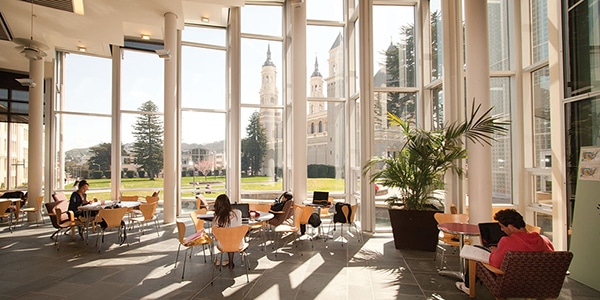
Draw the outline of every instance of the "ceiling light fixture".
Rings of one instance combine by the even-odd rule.
[[[150,40],[150,35],[146,34],[141,34],[141,39],[144,40]]]
[[[79,52],[86,52],[87,48],[86,50],[86,47],[82,46],[78,46],[78,48],[77,48]]]
[[[203,16],[202,15],[201,20],[202,22],[207,23],[210,21],[209,17]]]
[[[171,58],[170,51],[171,50],[165,49],[156,49],[155,51],[161,59],[162,58],[168,60]]]
[[[30,87],[34,88],[36,85],[32,78],[16,78],[15,80],[19,82],[22,86],[29,87]]]

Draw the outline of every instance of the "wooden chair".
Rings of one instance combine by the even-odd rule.
[[[238,252],[245,269],[247,278],[247,282],[249,282],[249,278],[248,273],[249,265],[246,251],[249,245],[249,244],[244,241],[245,234],[248,232],[249,226],[245,225],[234,227],[213,227],[212,230],[214,236],[218,243],[216,242],[217,248],[220,252],[220,261],[223,261],[222,258],[224,252]],[[223,266],[219,263],[219,270]],[[214,267],[213,269],[213,281],[214,279]]]
[[[13,221],[12,220],[12,213],[9,209],[9,208],[12,203],[10,200],[2,200],[4,201],[0,201],[0,219],[6,219],[8,224],[9,230],[12,234]],[[6,211],[9,210],[8,212]]]
[[[342,205],[341,210],[344,218],[335,218],[334,214],[334,231],[336,230],[335,225],[340,222],[341,226],[341,232],[340,237],[344,240],[343,224],[348,224],[348,233],[350,230],[350,226],[354,227],[357,233],[358,242],[362,242],[362,234],[354,221],[357,212],[358,204],[347,206],[349,205]],[[339,221],[343,219],[344,221]],[[342,245],[343,247],[343,242]]]
[[[147,196],[145,197],[146,203],[156,203],[154,202],[158,203],[159,201],[159,197],[157,196]]]
[[[55,202],[62,201],[67,201],[69,200],[63,192],[55,192],[52,196]]]
[[[123,201],[139,201],[139,196],[135,195],[131,196],[121,195],[120,200]]]
[[[44,199],[44,196],[38,196],[36,199],[35,206],[31,206],[25,207],[20,210],[23,215],[22,217],[26,216],[28,212],[29,213],[35,213],[36,219],[36,224],[39,228],[39,220],[42,216],[41,213],[43,203]],[[42,217],[42,222],[44,223],[44,221]]]
[[[210,208],[206,199],[202,194],[198,194],[196,197],[196,210],[202,209],[203,208],[208,210]]]
[[[207,210],[205,209],[201,209],[196,211],[191,211],[190,216],[194,224],[196,233],[204,233],[205,231],[204,227],[205,221],[201,219],[197,218],[199,214],[206,214]],[[202,249],[204,258],[204,262],[206,263],[205,248],[208,244],[202,244]],[[212,252],[212,249],[208,249],[211,250]]]
[[[203,230],[187,237],[186,236],[186,224],[178,220],[176,223],[177,224],[178,236],[179,244],[174,266],[174,270],[177,266],[178,258],[181,246],[186,247],[186,251],[184,255],[184,264],[182,274],[182,281],[184,277],[186,261],[187,261],[188,251],[190,251],[189,255],[191,260],[191,258],[194,246],[201,245],[212,245],[212,239],[206,234]],[[211,258],[212,262],[212,246],[209,247]],[[206,257],[205,260],[206,263]]]
[[[300,220],[302,219],[303,209],[299,207],[297,207],[293,210],[295,211],[294,220],[294,225],[285,224],[281,224],[277,226],[273,229],[275,234],[279,234],[279,238],[273,239],[276,240],[282,240],[283,238],[283,234],[286,233],[295,234],[299,234],[300,230],[300,224],[301,226]],[[275,254],[276,257],[279,249],[280,248],[277,248]]]
[[[309,223],[309,220],[311,216],[314,211],[314,207],[310,206],[300,205],[296,205],[295,203],[294,208],[295,209],[300,208],[302,211],[301,215],[299,222],[301,226],[304,225],[307,231]],[[313,240],[311,236],[311,248],[314,248],[314,244],[312,242]]]
[[[443,246],[446,245],[453,247],[456,252],[460,245],[459,241],[460,237],[457,235],[445,233],[440,231],[438,238],[438,243],[436,253],[434,260],[437,258],[439,252],[441,251],[441,255],[439,268],[440,270],[444,269],[445,256],[447,249]],[[469,219],[469,216],[465,214],[459,214],[435,213],[434,217],[438,224],[447,223],[467,223]],[[465,244],[470,244],[472,240],[468,239],[465,239]]]
[[[258,222],[251,225],[249,225],[249,232],[257,232],[260,237],[261,237],[263,244],[263,250],[267,251],[266,250],[266,247],[265,228],[267,225],[267,221],[263,221],[265,222]],[[250,211],[263,212],[269,212],[271,205],[266,203],[250,203],[249,206]]]
[[[476,267],[477,276],[484,284],[488,289],[492,295],[498,299],[511,298],[536,298],[540,299],[551,298],[558,298],[569,266],[573,256],[571,252],[566,251],[546,252],[513,252],[509,251],[506,254],[499,269],[484,263],[477,262]],[[475,287],[471,285],[471,290]]]
[[[97,233],[96,244],[98,247],[98,252],[100,252],[103,244],[106,230],[114,228],[118,228],[118,241],[121,246],[126,240],[126,231],[125,224],[122,219],[127,212],[127,207],[119,207],[121,208],[108,209],[104,209],[100,210],[96,216],[95,220],[96,226],[100,228]],[[102,243],[98,245],[98,240],[101,234],[102,238]]]
[[[130,223],[133,225],[137,222],[141,224],[139,225],[141,234],[145,234],[143,228],[145,224],[153,220],[155,225],[157,235],[160,236],[158,229],[159,229],[158,219],[155,213],[159,202],[154,202],[152,203],[143,203],[139,205],[139,209],[143,215],[136,217],[130,218]]]

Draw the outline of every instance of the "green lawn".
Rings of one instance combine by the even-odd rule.
[[[153,191],[162,189],[164,182],[164,178],[158,178],[154,180],[150,180],[147,178],[123,178],[121,181],[123,190],[134,189],[136,190],[123,192],[124,195],[137,195],[142,196],[151,195]],[[225,189],[225,176],[207,176],[206,178],[203,176],[190,177],[182,177],[182,188],[184,197],[193,197],[193,187],[191,183],[194,181],[199,182],[198,189],[204,192],[207,182],[215,193],[209,194],[215,197],[221,191]],[[261,176],[255,177],[242,177],[241,190],[258,191],[280,191],[282,188],[282,181],[274,182],[271,177]],[[307,184],[307,189],[309,192],[314,190],[333,191],[344,192],[345,179],[317,178],[309,178]],[[89,197],[95,197],[99,199],[110,199],[110,192],[94,192],[94,190],[101,189],[105,190],[110,188],[110,179],[89,179],[90,189],[88,192]],[[72,184],[63,187],[67,190],[71,190]]]

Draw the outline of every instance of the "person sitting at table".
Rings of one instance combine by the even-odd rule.
[[[214,205],[214,212],[213,226],[220,227],[236,227],[242,225],[242,212],[238,209],[233,209],[231,205],[230,200],[227,195],[223,194],[217,195]],[[234,265],[233,261],[234,253],[232,252],[227,252],[229,261],[228,265],[229,269],[233,269]],[[241,246],[243,248],[243,240]]]
[[[514,209],[505,209],[497,212],[494,216],[494,220],[498,221],[501,229],[507,236],[502,237],[499,241],[497,247],[491,247],[491,251],[489,259],[489,264],[497,268],[500,268],[505,255],[508,251],[531,252],[553,252],[554,248],[551,242],[547,237],[535,232],[528,232],[522,215]],[[469,284],[467,279],[465,282],[457,282],[456,285],[459,290],[469,294]],[[468,269],[465,278],[468,278]]]
[[[87,201],[87,196],[86,192],[90,186],[86,180],[81,180],[78,184],[78,189],[72,193],[69,201],[69,205],[68,209],[74,213],[75,217],[79,217],[83,215],[83,212],[78,209],[80,206],[85,205],[91,203]],[[97,212],[94,211],[90,213],[94,216]]]

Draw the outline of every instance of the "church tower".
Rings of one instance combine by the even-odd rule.
[[[281,115],[281,111],[270,108],[261,108],[259,111],[259,118],[260,122],[264,128],[267,142],[267,150],[265,158],[263,162],[263,168],[259,171],[263,174],[273,178],[276,171],[278,156],[278,152],[281,150],[279,138],[282,130]],[[266,106],[271,106],[278,105],[278,91],[276,83],[277,69],[271,58],[270,44],[267,50],[267,57],[262,66],[261,76],[262,80],[260,91],[260,104]]]

